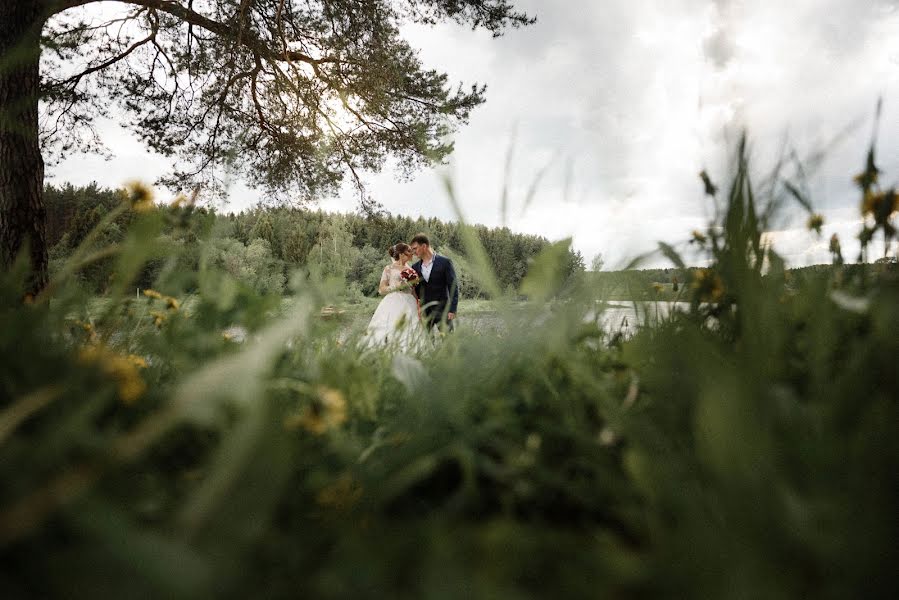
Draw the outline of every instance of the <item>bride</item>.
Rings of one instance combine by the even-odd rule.
[[[379,285],[379,294],[384,296],[375,311],[369,323],[365,338],[366,345],[370,347],[391,344],[399,344],[406,346],[414,342],[416,337],[423,332],[419,312],[419,304],[413,287],[418,281],[416,272],[406,265],[413,255],[411,247],[405,243],[399,242],[388,249],[388,253],[393,261],[384,268]]]

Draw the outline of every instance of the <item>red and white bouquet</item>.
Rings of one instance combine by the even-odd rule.
[[[410,285],[410,287],[416,285],[420,279],[417,271],[410,267],[404,267],[401,272],[400,275],[404,282]],[[420,322],[421,320],[421,308],[419,299],[414,288],[410,289],[410,291],[415,298],[418,309],[418,316]]]
[[[400,275],[403,280],[408,283],[416,284],[419,277],[417,272],[413,268],[409,267],[405,267],[401,272]]]

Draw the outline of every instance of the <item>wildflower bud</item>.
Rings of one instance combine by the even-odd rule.
[[[822,227],[824,223],[824,219],[822,215],[818,214],[812,214],[809,218],[807,222],[807,228],[815,232],[820,235]]]
[[[838,265],[842,265],[844,261],[841,250],[841,247],[838,235],[835,232],[830,239],[829,250],[831,252],[833,264]]]
[[[715,196],[717,192],[717,188],[712,182],[706,171],[702,170],[699,175],[704,185],[704,190],[706,195],[711,196]]]
[[[863,246],[864,246],[871,242],[871,241],[876,230],[865,226],[859,234],[858,238]]]
[[[838,235],[835,233],[831,236],[829,247],[829,251],[833,253],[837,253],[841,251],[841,248]]]
[[[875,166],[871,165],[865,171],[855,176],[852,180],[864,191],[868,191],[873,184],[877,183],[879,170]]]

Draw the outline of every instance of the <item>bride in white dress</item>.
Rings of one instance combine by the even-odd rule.
[[[421,324],[419,306],[413,286],[417,279],[409,280],[403,277],[403,272],[414,271],[406,265],[412,258],[413,252],[407,244],[399,242],[387,250],[393,261],[384,268],[379,286],[379,293],[384,297],[377,307],[369,323],[365,337],[365,345],[371,347],[396,344],[407,347],[415,343],[424,330]]]

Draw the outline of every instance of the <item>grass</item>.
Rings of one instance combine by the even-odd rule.
[[[488,334],[464,327],[418,354],[411,348],[360,351],[344,320],[320,318],[322,307],[340,306],[340,289],[308,277],[285,299],[260,294],[210,267],[178,280],[191,299],[174,308],[161,300],[113,293],[102,303],[60,280],[52,302],[22,303],[26,274],[21,266],[0,280],[0,479],[0,581],[5,597],[303,597],[530,598],[534,597],[891,598],[899,588],[896,511],[899,502],[899,383],[894,359],[899,353],[899,274],[893,266],[791,281],[776,253],[758,243],[778,196],[758,195],[741,151],[727,192],[707,199],[720,208],[706,233],[709,267],[686,286],[687,310],[661,316],[628,338],[606,330],[595,304],[602,291],[586,281],[559,282],[552,247],[526,279],[526,289],[548,300],[523,304],[511,298],[462,302],[459,316],[494,318],[503,325]],[[140,268],[143,239],[124,244],[117,277],[127,282]],[[378,300],[345,306],[349,320],[364,320]],[[240,344],[222,333],[234,324],[252,333]],[[894,217],[862,215],[876,234]],[[159,281],[158,289],[181,298],[174,281]],[[881,193],[866,176],[862,195]]]

